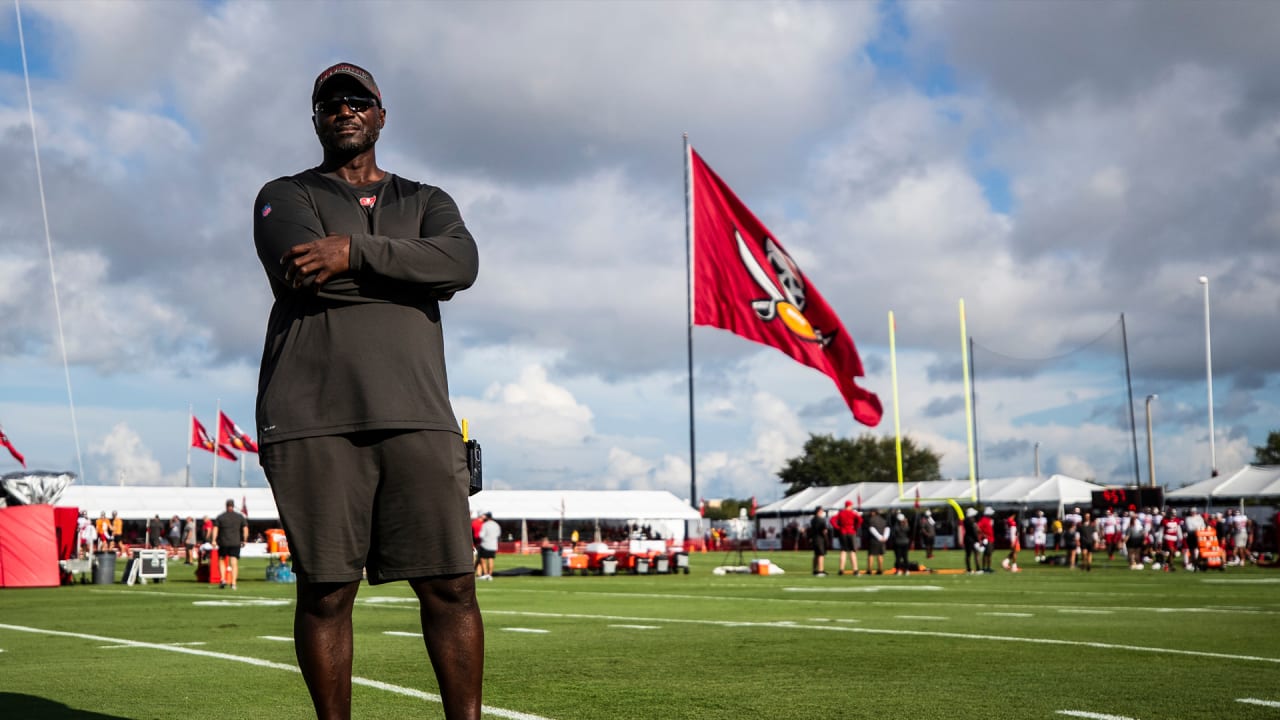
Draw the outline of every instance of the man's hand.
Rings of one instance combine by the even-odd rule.
[[[331,235],[314,241],[293,246],[280,260],[285,271],[286,280],[294,288],[322,285],[334,277],[349,270],[350,235]]]

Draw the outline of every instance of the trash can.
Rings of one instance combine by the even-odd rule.
[[[558,577],[562,575],[562,560],[558,548],[547,546],[541,548],[542,558],[542,575],[548,577]]]
[[[116,556],[114,552],[94,552],[94,563],[92,575],[93,584],[114,584],[115,568]]]
[[[618,562],[616,558],[611,556],[605,558],[600,561],[600,571],[602,575],[615,575],[617,571]]]
[[[634,569],[636,574],[648,574],[650,570],[650,562],[648,558],[642,557],[638,557],[635,561],[635,567]]]
[[[669,571],[669,558],[665,556],[657,556],[654,561],[654,568],[656,573],[661,574],[667,574]]]

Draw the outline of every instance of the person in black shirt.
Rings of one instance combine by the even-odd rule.
[[[236,589],[238,576],[238,561],[241,549],[248,541],[248,522],[245,516],[235,510],[233,499],[228,499],[225,504],[226,510],[215,518],[212,531],[212,542],[218,548],[220,570],[222,579],[219,587]]]
[[[254,203],[254,240],[275,299],[269,318],[259,380],[257,414],[261,461],[276,500],[297,577],[294,631],[296,655],[319,718],[350,718],[353,644],[352,608],[364,571],[371,585],[405,579],[419,598],[422,629],[447,718],[480,718],[483,665],[483,625],[476,601],[468,502],[469,477],[463,440],[449,400],[440,304],[473,284],[478,270],[477,248],[452,198],[441,189],[396,176],[378,167],[374,148],[387,117],[379,88],[368,70],[342,62],[323,71],[312,85],[313,126],[324,152],[320,166],[266,183]]]
[[[825,577],[825,557],[830,543],[831,529],[824,508],[817,507],[809,524],[809,536],[813,551],[813,575],[820,577]]]

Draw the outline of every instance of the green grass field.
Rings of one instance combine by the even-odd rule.
[[[782,576],[713,575],[713,567],[738,561],[722,553],[694,554],[689,575],[593,577],[501,577],[478,586],[486,627],[485,703],[492,716],[515,718],[847,718],[979,719],[1081,717],[1145,720],[1220,717],[1243,720],[1280,717],[1280,571],[1248,568],[1206,573],[1129,571],[1119,559],[1090,573],[1031,566],[1018,574],[812,577],[805,553],[760,553],[789,572]],[[190,566],[171,564],[169,580],[144,586],[82,585],[52,589],[0,590],[0,719],[176,719],[191,718],[292,720],[313,717],[291,646],[292,585],[265,582],[265,561],[248,561],[237,592],[195,583]],[[417,625],[416,601],[405,584],[362,588],[356,611],[354,716],[363,720],[442,717]],[[498,569],[539,563],[538,557],[499,557]],[[953,568],[963,561],[957,553],[940,553],[935,564]]]

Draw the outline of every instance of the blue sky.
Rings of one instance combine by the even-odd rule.
[[[1039,3],[480,3],[21,3],[85,482],[182,483],[188,405],[210,427],[218,404],[242,427],[253,428],[257,368],[270,295],[252,247],[248,208],[263,182],[314,165],[320,154],[309,125],[308,92],[316,72],[339,59],[364,64],[378,77],[390,112],[378,153],[383,168],[448,189],[481,245],[480,281],[443,308],[453,403],[484,444],[487,480],[497,488],[653,488],[689,493],[681,132],[778,237],[844,320],[869,370],[862,382],[891,406],[886,313],[896,312],[903,431],[942,455],[944,475],[966,475],[957,300],[966,299],[969,331],[984,350],[1029,360],[1059,357],[1104,336],[1101,350],[1077,362],[1047,363],[1031,378],[976,354],[980,456],[983,476],[1031,474],[1033,445],[1040,442],[1042,471],[1124,483],[1134,471],[1115,319],[1126,313],[1142,474],[1146,474],[1144,398],[1152,393],[1158,477],[1173,486],[1202,479],[1210,469],[1201,275],[1212,279],[1216,462],[1223,473],[1240,468],[1280,421],[1280,334],[1268,331],[1280,309],[1276,47],[1268,32],[1280,15],[1270,4]],[[75,470],[78,462],[59,347],[13,11],[0,19],[0,149],[9,166],[0,204],[0,424],[34,467]],[[891,414],[877,429],[856,426],[825,376],[720,330],[694,329],[699,495],[774,498],[782,491],[775,473],[811,434],[892,434]],[[213,457],[194,450],[192,476],[207,484]],[[222,463],[218,484],[239,479],[234,464]],[[247,482],[265,482],[251,455]],[[378,38],[353,51],[351,37]]]

